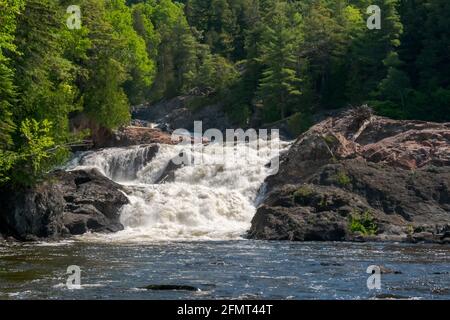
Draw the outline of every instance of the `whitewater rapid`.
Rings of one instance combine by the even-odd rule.
[[[124,230],[113,234],[86,234],[81,237],[88,240],[125,241],[142,241],[175,240],[179,241],[202,240],[219,240],[242,239],[249,228],[261,195],[262,186],[265,178],[274,172],[268,165],[289,144],[279,141],[258,140],[257,148],[241,142],[234,145],[214,143],[193,150],[182,145],[160,145],[156,155],[147,163],[148,154],[154,150],[154,146],[135,146],[127,148],[110,148],[92,152],[85,152],[74,158],[65,169],[74,170],[89,168],[96,168],[107,177],[124,186],[130,203],[122,208],[120,214]],[[182,153],[201,160],[200,164],[172,167],[172,178],[162,183],[159,181],[172,160]]]

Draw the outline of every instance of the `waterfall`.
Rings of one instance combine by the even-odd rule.
[[[250,226],[251,220],[255,213],[258,200],[258,193],[265,179],[270,173],[270,169],[267,165],[273,157],[278,156],[279,150],[272,150],[268,141],[259,139],[259,148],[249,147],[248,143],[239,143],[231,145],[215,143],[203,146],[201,150],[191,150],[182,145],[161,145],[139,146],[127,148],[110,148],[98,151],[82,153],[69,163],[67,170],[95,168],[111,179],[125,186],[130,203],[122,208],[121,221],[125,229],[115,234],[103,235],[93,234],[83,236],[107,239],[108,241],[207,240],[241,239]],[[171,160],[182,153],[201,160],[201,164],[178,166],[170,165]],[[172,177],[159,184],[161,176],[168,173]],[[280,144],[285,147],[285,143]]]

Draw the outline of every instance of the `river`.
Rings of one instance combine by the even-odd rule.
[[[60,243],[20,244],[0,247],[0,299],[224,299],[367,299],[379,297],[410,299],[450,299],[450,250],[449,246],[363,243],[297,243],[242,240],[181,242],[131,243],[101,243],[72,240]],[[365,271],[369,265],[382,265],[399,273],[381,274],[381,290],[368,290],[366,283],[369,276]],[[69,265],[78,265],[81,269],[81,289],[68,289],[66,283],[68,276],[66,270]],[[139,289],[148,285],[188,285],[200,289],[197,291],[158,291]]]
[[[264,179],[274,170],[266,165],[289,145],[281,141],[276,149],[267,142],[260,142],[259,148],[249,148],[239,144],[224,147],[220,144],[211,143],[200,150],[186,150],[184,146],[162,145],[154,158],[149,162],[145,162],[146,146],[107,149],[79,154],[66,166],[66,170],[96,168],[105,175],[124,186],[130,203],[122,208],[121,218],[125,230],[112,234],[88,234],[59,242],[0,244],[0,299],[209,299],[214,298],[265,299],[360,299],[375,298],[450,299],[450,247],[442,245],[320,242],[310,243],[273,242],[246,240],[245,234],[264,194]],[[170,161],[182,152],[202,161],[199,165],[175,167],[171,172],[171,178],[163,183],[158,182]],[[370,290],[367,286],[367,268],[372,265],[382,266],[396,272],[381,275],[381,289]],[[81,268],[81,289],[71,289],[66,286],[67,268],[73,264]],[[195,287],[196,291],[141,289],[148,285],[182,285]]]

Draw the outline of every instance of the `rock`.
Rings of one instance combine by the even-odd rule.
[[[146,286],[140,288],[142,289],[152,290],[163,291],[181,290],[186,291],[199,291],[201,290],[197,288],[192,286],[184,285],[150,285]]]
[[[211,103],[202,107],[196,107],[201,98],[195,95],[185,95],[166,100],[153,105],[144,105],[133,108],[133,118],[156,123],[162,124],[170,131],[177,129],[185,129],[191,131],[194,129],[194,121],[202,121],[203,129],[216,128],[224,132],[228,128],[233,128],[232,123],[223,110],[221,103]]]
[[[397,270],[392,269],[384,266],[379,266],[380,268],[381,274],[402,274],[402,272]]]
[[[397,121],[372,115],[370,108],[358,108],[327,119],[316,125],[297,139],[288,152],[281,156],[278,174],[266,178],[266,197],[253,219],[249,237],[259,239],[358,241],[373,241],[448,242],[447,232],[450,228],[450,125],[415,121]]]
[[[85,171],[57,171],[53,173],[43,182],[31,188],[25,189],[20,192],[7,190],[3,190],[0,197],[0,231],[3,235],[12,236],[20,240],[35,240],[41,238],[56,238],[84,233],[88,231],[95,232],[114,232],[124,229],[119,220],[119,213],[122,206],[129,202],[122,190],[122,187],[102,175],[98,170],[93,169]]]
[[[155,182],[157,184],[159,184],[169,182],[173,182],[175,178],[175,171],[184,166],[182,165],[184,164],[176,164],[175,162],[171,161],[170,160],[168,164],[166,167],[163,171],[163,172],[160,176]]]
[[[79,133],[89,129],[90,133],[91,144],[86,146],[86,148],[73,147],[73,151],[78,151],[93,148],[97,149],[111,147],[126,147],[135,145],[159,143],[162,144],[174,144],[169,133],[164,132],[160,129],[143,126],[129,126],[123,127],[117,130],[112,130],[99,126],[96,122],[91,120],[84,114],[80,113],[72,118],[70,121],[70,128],[73,133]],[[133,122],[136,123],[137,119]]]
[[[135,127],[129,126],[120,129],[114,132],[112,132],[111,136],[102,143],[97,143],[96,146],[101,148],[110,147],[125,147],[135,145],[151,144],[155,143],[164,144],[175,144],[176,142],[172,140],[171,135],[156,128],[140,127]]]
[[[377,299],[390,300],[406,300],[410,299],[410,297],[387,293],[383,293],[382,294],[378,294],[374,297]]]

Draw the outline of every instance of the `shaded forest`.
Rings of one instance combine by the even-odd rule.
[[[0,183],[30,184],[67,158],[71,145],[82,139],[82,134],[72,134],[69,129],[69,120],[80,112],[99,125],[113,129],[130,122],[130,106],[155,102],[195,91],[208,92],[204,105],[213,100],[223,102],[225,110],[237,125],[245,126],[256,113],[264,124],[288,118],[291,125],[300,133],[310,125],[309,117],[317,111],[367,103],[380,114],[398,119],[415,119],[435,121],[450,121],[450,2],[446,0],[190,0],[180,1],[158,0],[0,0]],[[381,28],[370,30],[367,26],[367,8],[374,4],[381,8]],[[79,5],[81,10],[81,28],[68,28],[72,13],[66,10],[71,5]]]

